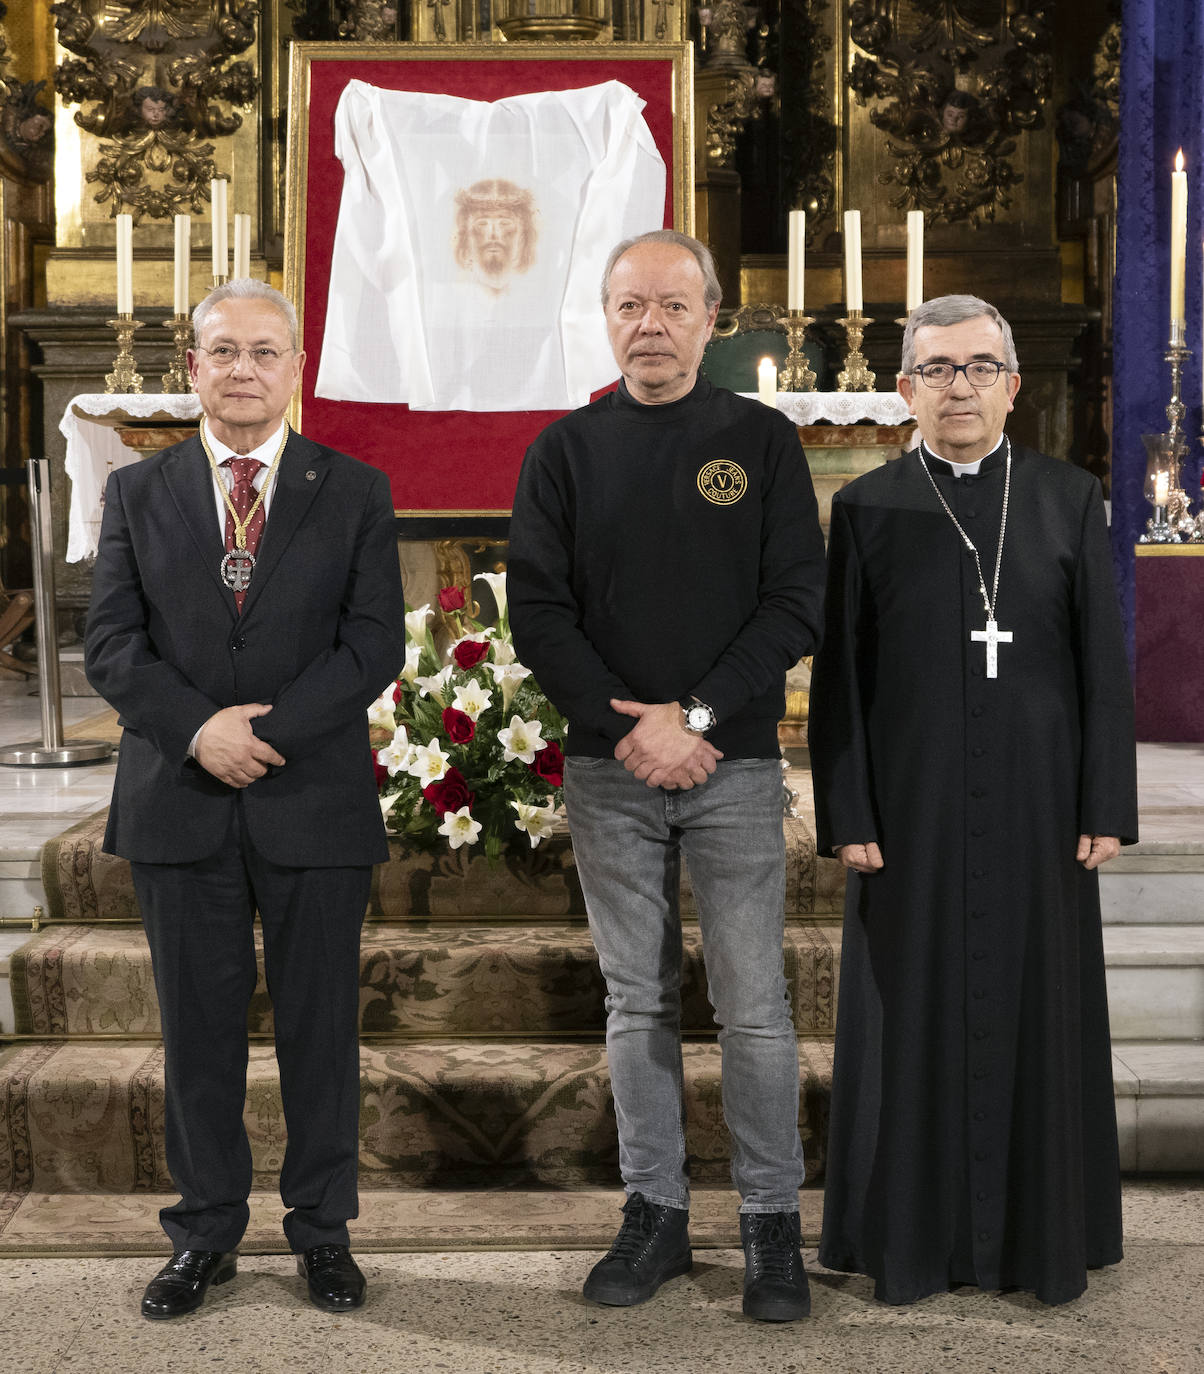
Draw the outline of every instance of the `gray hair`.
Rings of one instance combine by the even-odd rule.
[[[1019,367],[1011,328],[999,311],[986,301],[972,295],[945,295],[925,301],[911,312],[904,330],[900,377],[910,375],[915,365],[915,331],[924,327],[948,327],[970,319],[987,317],[1000,328],[1003,339],[1003,361],[1009,373],[1018,373]]]
[[[648,232],[623,240],[612,249],[604,268],[601,284],[601,301],[604,309],[608,303],[610,277],[615,264],[625,253],[634,247],[646,243],[669,243],[685,249],[695,258],[703,276],[703,304],[708,312],[719,304],[722,298],[722,291],[718,278],[712,254],[707,246],[695,238],[673,229],[661,229]]]
[[[283,294],[266,283],[254,278],[236,278],[211,290],[196,306],[192,314],[193,337],[195,341],[199,341],[206,323],[213,310],[224,301],[235,299],[260,300],[276,309],[284,319],[288,327],[291,347],[294,352],[298,349],[298,322],[295,307]]]

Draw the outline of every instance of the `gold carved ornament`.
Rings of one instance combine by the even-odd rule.
[[[1022,180],[1011,160],[1024,133],[1044,126],[1043,108],[1051,92],[1050,41],[1041,0],[1022,11],[1002,0],[915,0],[905,7],[896,0],[855,0],[849,11],[851,40],[869,56],[855,56],[847,80],[859,105],[871,105],[869,120],[887,135],[887,148],[896,161],[878,180],[900,190],[889,202],[896,209],[922,209],[935,219],[981,223],[995,219],[996,210],[1011,206],[1010,189]],[[899,18],[906,8],[907,33]]]
[[[169,219],[174,213],[201,212],[208,200],[210,180],[217,175],[210,138],[227,137],[243,125],[233,106],[248,107],[258,94],[259,81],[251,63],[230,61],[255,43],[257,7],[251,0],[64,0],[52,6],[60,43],[70,54],[55,71],[55,88],[66,104],[80,104],[74,120],[84,130],[108,141],[100,144],[100,158],[85,179],[98,184],[97,203],[111,203],[111,215],[130,212],[136,218]]]
[[[52,112],[38,99],[46,85],[44,81],[21,82],[10,70],[11,61],[3,22],[7,13],[7,6],[0,0],[0,173],[24,182],[46,182],[52,171],[53,127]]]

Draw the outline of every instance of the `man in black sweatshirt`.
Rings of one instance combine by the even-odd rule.
[[[511,522],[507,591],[518,654],[567,718],[566,807],[593,937],[608,988],[608,1054],[627,1200],[616,1244],[588,1276],[584,1296],[608,1305],[633,1305],[691,1267],[680,1038],[681,925],[678,904],[680,859],[685,855],[697,900],[708,981],[722,1048],[724,1113],[732,1138],[746,1265],[744,1311],[763,1320],[794,1320],[810,1311],[800,1252],[797,1190],[804,1176],[798,1114],[797,1048],[783,970],[784,884],[783,793],[776,728],[784,710],[784,673],[801,656],[815,651],[822,616],[824,552],[810,476],[794,427],[777,411],[710,385],[697,371],[719,309],[720,290],[709,250],[686,235],[662,229],[619,244],[609,257],[601,290],[609,336],[622,377],[618,390],[548,426],[525,455]]]

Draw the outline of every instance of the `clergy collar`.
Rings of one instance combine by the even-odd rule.
[[[285,425],[284,420],[267,441],[244,455],[239,454],[224,442],[217,438],[202,418],[201,424],[205,424],[205,435],[216,463],[221,464],[232,457],[242,457],[255,458],[265,466],[270,467],[279,448]]]
[[[990,471],[1002,465],[1003,459],[1003,437],[1002,433],[994,448],[982,458],[970,463],[956,463],[942,458],[936,454],[922,438],[918,449],[922,459],[936,475],[973,476],[978,475],[983,471]]]

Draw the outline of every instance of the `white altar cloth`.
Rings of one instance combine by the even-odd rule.
[[[810,426],[822,424],[849,425],[864,421],[885,426],[905,425],[914,421],[902,396],[896,391],[886,392],[778,392],[776,396],[777,408],[798,426]],[[757,400],[757,393],[742,393]]]

